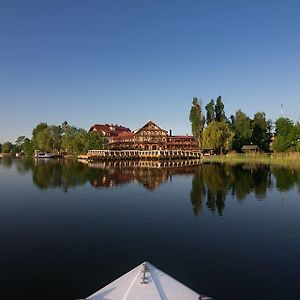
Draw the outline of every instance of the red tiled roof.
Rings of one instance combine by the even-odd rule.
[[[92,126],[91,127],[89,131],[101,131],[105,133],[103,134],[108,134],[112,136],[117,136],[119,133],[124,132],[130,132],[130,129],[120,125],[108,124],[96,124]]]
[[[119,136],[116,136],[112,139],[117,140],[132,139],[133,139],[134,135],[134,132],[122,132],[117,135]]]

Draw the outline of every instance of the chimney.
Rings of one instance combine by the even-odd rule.
[[[169,136],[172,136],[172,129],[170,129],[169,132]]]

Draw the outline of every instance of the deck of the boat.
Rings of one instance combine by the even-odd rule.
[[[136,299],[145,300],[155,300],[159,299],[164,300],[176,300],[180,299],[191,300],[199,300],[199,294],[198,294],[172,277],[166,274],[149,263],[147,263],[148,272],[146,273],[147,283],[141,283],[143,264],[136,267],[121,277],[106,286],[87,298],[90,300],[112,300],[116,299],[121,300],[138,300]]]

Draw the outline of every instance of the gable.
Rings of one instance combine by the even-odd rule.
[[[135,135],[143,135],[144,132],[148,132],[146,133],[153,132],[160,132],[160,135],[166,136],[168,135],[167,131],[162,129],[157,125],[154,122],[150,121],[143,126],[143,127],[136,131]]]

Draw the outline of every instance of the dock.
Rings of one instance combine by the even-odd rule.
[[[198,151],[176,150],[151,150],[147,151],[143,150],[89,150],[87,154],[79,155],[77,159],[93,161],[102,160],[141,160],[139,159],[148,160],[155,160],[188,159],[200,159],[203,155]]]

